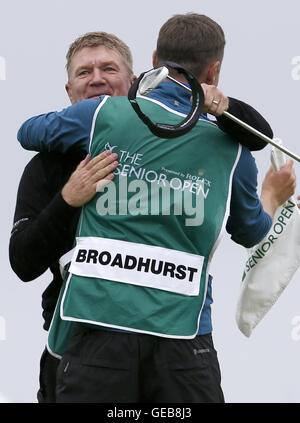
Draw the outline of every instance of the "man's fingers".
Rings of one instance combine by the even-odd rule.
[[[113,161],[115,162],[110,163],[103,168],[100,168],[95,171],[91,177],[94,182],[96,182],[101,179],[108,177],[106,176],[108,175],[116,169],[119,163],[117,161]]]
[[[288,168],[292,168],[294,163],[295,162],[291,159],[287,159],[286,163],[285,163],[284,167]]]
[[[296,184],[296,175],[295,171],[293,167],[293,160],[289,159],[288,159],[286,163],[283,168],[282,168],[284,172],[288,175],[289,175],[289,179],[292,183]]]
[[[105,150],[107,151],[104,151],[100,154],[99,154],[90,160],[90,161],[86,168],[88,170],[89,170],[94,167],[93,166],[111,156],[111,152],[109,150]]]
[[[92,159],[90,161],[86,167],[87,170],[91,170],[93,167],[98,165],[99,163],[100,165],[102,164],[104,168],[108,163],[109,163],[115,159],[117,155],[114,152],[113,154],[108,150],[107,150],[96,156]]]
[[[227,110],[229,105],[229,102],[227,97],[223,97],[220,99],[214,99],[212,103],[211,114],[214,114],[215,116],[219,116],[223,114],[223,112]],[[215,103],[219,102],[218,103],[218,104]]]
[[[115,175],[113,173],[109,173],[105,178],[99,180],[96,184],[96,192],[100,192],[107,184],[113,180]]]
[[[104,169],[111,164],[115,162],[118,157],[117,153],[112,153],[105,157],[105,156],[101,158],[101,155],[97,156],[90,161],[86,168],[89,172],[91,176],[92,175],[98,172],[100,171],[98,170]]]
[[[91,158],[90,154],[87,154],[85,158],[81,161],[77,167],[77,169],[79,169],[84,167],[88,164],[91,159]]]
[[[229,100],[216,86],[204,84],[201,84],[204,94],[204,112],[209,113],[216,116],[219,116],[223,114],[223,112],[227,110],[229,106]]]

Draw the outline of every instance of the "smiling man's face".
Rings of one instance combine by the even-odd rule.
[[[72,59],[69,74],[69,80],[66,85],[66,89],[71,102],[73,104],[80,100],[91,98],[97,98],[101,95],[120,96],[127,96],[130,87],[136,76],[131,74],[122,57],[118,51],[114,49],[108,48],[103,45],[94,47],[85,47],[76,53]]]

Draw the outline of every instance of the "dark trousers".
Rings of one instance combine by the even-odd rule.
[[[74,403],[105,403],[109,402],[126,403],[213,403],[225,402],[220,384],[220,371],[216,352],[214,348],[211,334],[199,336],[191,340],[172,339],[140,334],[135,334],[104,330],[92,329],[79,325],[58,367],[56,398],[57,402]]]
[[[60,360],[50,355],[46,348],[45,348],[40,361],[40,375],[39,379],[40,383],[40,387],[37,394],[37,398],[39,403],[52,403],[56,402],[55,398],[56,384],[56,376],[57,370]]]

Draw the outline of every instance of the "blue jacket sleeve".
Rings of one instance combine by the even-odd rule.
[[[80,101],[73,105],[66,108],[59,112],[52,112],[36,116],[29,119],[19,129],[17,137],[23,148],[30,150],[44,152],[54,151],[64,153],[72,147],[88,151],[92,123],[94,114],[103,97],[96,99],[89,99]]]
[[[270,229],[272,222],[272,218],[264,210],[257,193],[257,168],[254,159],[247,147],[242,147],[242,152],[233,176],[231,201],[230,208],[230,215],[227,222],[226,229],[231,236],[232,240],[248,248],[252,247],[261,241]]]

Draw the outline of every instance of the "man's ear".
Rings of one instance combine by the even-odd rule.
[[[156,68],[157,66],[157,54],[156,49],[153,53],[152,60],[153,68]]]
[[[218,59],[217,61],[212,62],[208,67],[205,73],[205,75],[203,79],[203,82],[209,85],[213,85],[217,86],[218,85],[221,63]]]
[[[72,90],[69,83],[68,82],[65,86],[66,91],[70,100],[71,104],[73,104],[72,97]]]
[[[137,76],[136,75],[132,75],[131,79],[130,80],[131,86],[137,78]]]

